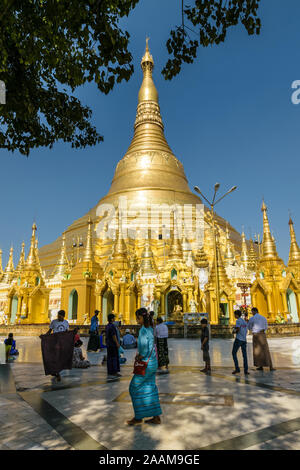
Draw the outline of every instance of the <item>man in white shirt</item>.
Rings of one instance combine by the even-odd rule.
[[[51,332],[52,330],[54,334],[55,333],[66,331],[69,330],[69,324],[67,320],[65,320],[65,312],[62,310],[61,309],[58,313],[57,319],[51,321],[49,329],[47,333],[47,334],[51,334]]]
[[[158,362],[158,370],[162,371],[162,367],[165,367],[165,371],[168,372],[169,357],[168,356],[168,340],[167,342],[168,334],[168,328],[161,317],[157,317],[157,325],[155,329],[155,333],[157,346]]]
[[[269,367],[271,372],[275,370],[273,367],[271,357],[265,332],[268,328],[267,319],[263,316],[258,313],[258,309],[254,307],[251,311],[253,316],[248,323],[248,330],[252,331],[253,337],[253,354],[254,366],[256,366],[257,370],[263,370],[263,367]]]
[[[65,320],[65,312],[64,310],[60,310],[57,315],[57,319],[51,321],[48,332],[47,331],[46,335],[50,335],[53,330],[53,334],[64,332],[69,330],[69,324],[67,320]],[[60,373],[56,372],[58,373],[52,374],[56,379],[58,382],[62,380],[61,379]]]

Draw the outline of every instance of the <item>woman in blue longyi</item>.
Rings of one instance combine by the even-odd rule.
[[[150,417],[144,422],[150,424],[161,424],[160,416],[162,413],[156,383],[156,373],[158,365],[155,346],[152,319],[145,308],[141,308],[136,311],[137,322],[141,325],[138,340],[138,358],[143,361],[148,362],[145,375],[138,375],[134,374],[129,387],[129,391],[132,401],[135,416],[131,420],[127,421],[128,425],[142,424],[143,418]]]

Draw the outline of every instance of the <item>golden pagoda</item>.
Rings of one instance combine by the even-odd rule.
[[[214,237],[210,210],[203,205],[201,199],[190,190],[182,163],[173,153],[165,137],[157,90],[153,80],[154,61],[147,42],[145,53],[141,61],[143,80],[139,91],[133,138],[124,156],[117,164],[109,191],[89,212],[70,225],[56,241],[43,247],[38,251],[34,224],[29,253],[24,265],[23,253],[15,273],[13,263],[13,250],[3,275],[0,268],[0,323],[2,310],[6,312],[8,322],[14,323],[18,317],[21,322],[45,323],[55,316],[60,308],[64,309],[70,322],[78,324],[88,323],[96,307],[100,311],[100,323],[106,323],[107,316],[112,310],[123,323],[130,324],[135,323],[135,309],[143,306],[168,319],[181,322],[183,313],[194,312],[209,312],[211,323],[218,323],[220,310],[230,323],[234,322],[233,310],[238,301],[238,290],[236,286],[239,279],[257,275],[252,289],[253,301],[272,320],[278,308],[287,313],[288,306],[283,299],[284,284],[291,276],[295,279],[286,289],[292,288],[295,293],[299,275],[294,241],[289,270],[285,270],[284,264],[277,254],[274,241],[271,237],[265,207],[263,211],[264,230],[263,253],[259,260],[253,243],[247,246],[245,235],[241,236],[232,226],[218,215],[214,213],[216,230],[218,237],[218,267],[216,276],[214,253]],[[24,297],[35,296],[34,292],[44,296],[39,308],[33,299],[30,304]],[[217,278],[219,279],[220,309],[216,304],[216,292]],[[12,300],[15,296],[20,303],[12,307]]]

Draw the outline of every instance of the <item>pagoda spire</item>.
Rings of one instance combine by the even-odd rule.
[[[141,61],[141,66],[143,73],[143,80],[138,95],[138,104],[136,118],[134,126],[135,133],[132,141],[127,151],[127,154],[137,151],[156,150],[172,153],[164,135],[164,127],[160,111],[158,92],[154,83],[152,75],[154,67],[154,61],[149,49],[148,38],[146,40],[146,48],[145,53]]]
[[[14,273],[13,254],[13,247],[11,247],[10,250],[9,259],[6,267],[4,271],[4,275],[2,281],[2,282],[7,283],[9,283],[12,278]]]
[[[229,265],[234,263],[235,259],[234,253],[232,249],[232,245],[230,241],[230,237],[229,233],[228,224],[226,224],[226,236],[225,253],[224,255],[225,263]]]
[[[29,271],[35,270],[39,270],[40,266],[37,254],[36,247],[36,233],[37,227],[35,223],[34,223],[32,227],[32,231],[31,242],[28,256],[25,264],[26,270],[31,270]]]
[[[219,281],[219,286],[226,286],[226,285],[230,286],[230,282],[225,269],[222,256],[220,249],[219,243],[217,238],[216,242],[217,262],[218,277]],[[215,263],[213,263],[210,272],[208,283],[211,286],[215,286],[216,282],[216,270]]]
[[[173,235],[171,239],[171,243],[169,253],[169,258],[172,259],[177,259],[182,260],[183,255],[181,243],[179,239],[178,231],[177,222],[175,214],[175,210],[173,213]]]
[[[241,255],[241,262],[243,266],[247,269],[249,260],[247,244],[246,245],[246,240],[244,230],[242,233],[242,238]]]
[[[93,260],[93,251],[92,232],[92,228],[91,228],[93,223],[90,217],[89,216],[88,223],[88,230],[86,244],[83,258],[83,262],[92,262]]]
[[[123,237],[122,223],[122,219],[120,216],[119,210],[117,210],[118,227],[117,238],[114,247],[113,257],[116,258],[120,258],[127,259],[127,247]]]
[[[21,250],[19,261],[16,270],[17,273],[19,274],[24,270],[25,266],[25,243],[23,242],[22,241]]]
[[[278,259],[278,254],[277,254],[275,241],[271,234],[268,217],[267,214],[267,207],[264,201],[263,200],[262,208],[261,208],[263,215],[263,230],[262,253],[262,260],[267,260]]]
[[[145,244],[144,249],[141,256],[141,261],[140,270],[142,275],[150,275],[154,276],[156,275],[156,271],[155,266],[153,253],[150,244],[149,237],[145,240]]]
[[[159,104],[158,93],[153,80],[152,75],[154,67],[154,61],[149,49],[148,41],[147,39],[145,53],[141,62],[141,66],[143,73],[143,78],[138,97],[138,102],[134,127],[134,134],[131,142],[124,156],[118,163],[107,197],[112,198],[115,200],[119,198],[119,194],[124,191],[136,191],[136,189],[159,190],[174,190],[187,195],[199,203],[199,198],[192,193],[189,187],[182,163],[176,158],[168,144],[164,134],[164,127]]]
[[[258,259],[257,254],[255,250],[254,245],[252,238],[250,240],[249,258],[248,262],[248,266],[249,270],[254,271],[256,271]]]
[[[69,267],[69,263],[66,252],[65,233],[63,233],[62,238],[61,251],[59,259],[53,274],[53,277],[63,278],[67,271]]]
[[[296,264],[300,263],[300,250],[297,242],[292,219],[291,220],[291,216],[289,220],[290,234],[291,241],[290,246],[289,258],[288,265],[289,267]]]

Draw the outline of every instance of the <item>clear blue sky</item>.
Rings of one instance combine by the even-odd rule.
[[[269,208],[269,218],[280,256],[287,262],[289,243],[288,210],[292,213],[298,238],[300,243],[300,196],[299,191],[300,105],[296,106],[291,103],[291,83],[300,77],[300,2],[296,0],[285,2],[278,0],[263,1],[260,10],[262,25],[261,35],[249,37],[242,28],[231,29],[225,44],[200,50],[199,57],[193,65],[185,65],[181,74],[170,82],[165,81],[160,72],[167,58],[165,44],[171,27],[180,23],[180,0],[141,0],[134,12],[122,22],[131,35],[130,47],[134,58],[135,74],[129,82],[120,85],[108,96],[101,95],[93,85],[78,89],[77,94],[94,111],[93,120],[105,140],[96,147],[76,151],[66,144],[56,144],[52,150],[39,150],[32,152],[29,158],[1,150],[1,167],[0,246],[3,250],[6,264],[10,243],[15,246],[15,264],[19,255],[20,244],[24,240],[28,249],[33,219],[37,221],[40,246],[53,241],[68,225],[88,211],[109,189],[115,166],[125,153],[132,137],[138,91],[141,81],[140,61],[144,51],[146,34],[150,36],[150,48],[155,61],[154,79],[159,92],[161,108],[167,139],[174,153],[183,163],[191,187],[197,184],[208,196],[215,182],[220,182],[224,191],[236,183],[240,189],[219,204],[218,212],[240,231],[244,225],[246,236],[262,230],[261,203],[263,196]]]

